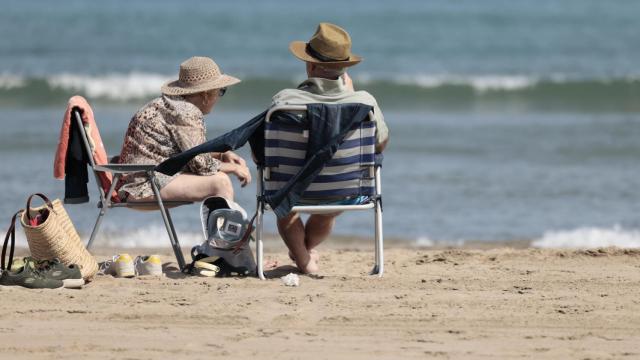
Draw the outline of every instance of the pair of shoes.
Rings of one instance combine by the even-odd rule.
[[[195,275],[209,277],[245,277],[249,275],[250,271],[245,267],[235,267],[228,263],[224,258],[217,256],[207,256],[203,254],[197,254],[194,259],[188,270],[191,275]]]
[[[63,281],[64,287],[67,288],[80,288],[86,283],[81,274],[80,268],[77,264],[64,265],[59,259],[55,258],[51,260],[36,261],[35,265],[38,269],[48,277],[52,279],[57,279]],[[34,259],[27,257],[25,259],[25,263],[30,262],[34,262]]]
[[[37,261],[30,257],[26,257],[22,261],[18,260],[14,261],[10,269],[3,271],[0,277],[0,285],[7,286],[21,286],[26,288],[35,289],[76,288],[80,288],[85,283],[82,277],[78,266],[72,264],[68,266],[64,265],[57,259]]]
[[[109,274],[121,278],[132,278],[136,276],[143,276],[147,275],[156,276],[163,276],[162,263],[158,255],[142,256],[138,256],[134,259],[127,253],[117,255],[113,256],[112,260],[108,260],[101,265],[100,272],[102,274]]]

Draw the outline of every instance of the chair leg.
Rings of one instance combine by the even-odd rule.
[[[99,229],[103,218],[109,208],[111,204],[111,196],[120,178],[120,174],[115,174],[112,180],[112,183],[108,191],[108,195],[105,196],[103,191],[99,184],[99,180],[96,175],[96,181],[100,190],[102,194],[101,199],[101,205],[100,212],[97,219],[86,247],[88,249],[90,249],[94,240],[97,235]]]
[[[262,204],[260,201],[258,204],[258,211],[256,219],[256,248],[257,266],[257,270],[258,276],[261,280],[265,280],[264,271],[264,264],[263,257],[264,259],[263,246],[263,217]]]
[[[384,258],[383,254],[384,250],[383,245],[383,237],[382,214],[382,210],[380,200],[376,200],[375,215],[375,264],[370,274],[373,275],[377,275],[382,278],[384,270]]]
[[[169,209],[165,208],[166,215],[168,222],[168,231],[169,229],[171,243],[180,269],[180,271],[184,271],[186,267],[186,264],[178,238],[172,219],[170,213]],[[165,225],[166,227],[166,222]]]
[[[97,218],[91,234],[87,244],[86,247],[89,251],[90,250],[94,240],[97,235],[98,232],[102,221],[104,216],[106,213],[107,209],[103,206],[100,210],[99,214]]]
[[[186,266],[186,265],[178,239],[169,211],[165,207],[161,198],[159,190],[156,185],[152,174],[150,174],[150,182],[162,216],[166,228],[169,236],[170,240],[180,271],[184,271]]]

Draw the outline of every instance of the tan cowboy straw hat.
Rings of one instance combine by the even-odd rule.
[[[306,62],[321,64],[324,66],[346,67],[355,65],[361,61],[361,57],[351,53],[351,39],[349,35],[345,30],[338,26],[330,23],[320,23],[315,33],[308,43],[303,41],[294,41],[290,43],[289,48],[293,55]]]
[[[239,83],[239,79],[222,73],[217,65],[211,58],[205,57],[193,57],[180,64],[179,79],[165,83],[161,88],[162,93],[166,95],[186,95],[230,86]]]

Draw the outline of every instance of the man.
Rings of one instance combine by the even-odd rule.
[[[315,103],[361,103],[372,106],[377,129],[376,138],[376,152],[382,152],[388,141],[388,130],[381,112],[374,97],[365,91],[355,91],[346,69],[359,63],[363,59],[351,52],[351,38],[345,30],[336,25],[328,23],[320,23],[310,42],[296,41],[291,42],[289,48],[293,55],[305,62],[308,78],[295,89],[285,89],[274,95],[272,105],[297,105]],[[298,268],[305,273],[317,273],[319,254],[313,249],[328,237],[332,230],[339,212],[330,214],[311,214],[304,224],[299,215],[292,212],[277,221],[279,232],[289,249],[291,258],[295,261]]]

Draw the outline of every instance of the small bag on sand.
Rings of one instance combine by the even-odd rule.
[[[26,236],[32,257],[37,260],[49,260],[57,257],[64,265],[75,264],[79,266],[84,280],[92,278],[98,272],[98,265],[95,259],[84,246],[71,220],[59,199],[51,201],[44,195],[38,193],[30,195],[20,220]],[[31,207],[31,202],[34,196],[40,197],[45,203],[42,207]]]
[[[218,256],[223,258],[226,262],[235,267],[245,267],[251,275],[256,275],[256,263],[249,244],[249,240],[253,225],[253,221],[247,219],[246,211],[238,204],[222,197],[210,197],[201,202],[201,218],[205,240],[202,244],[194,247],[191,254],[194,261],[198,254],[204,254],[208,256]]]

